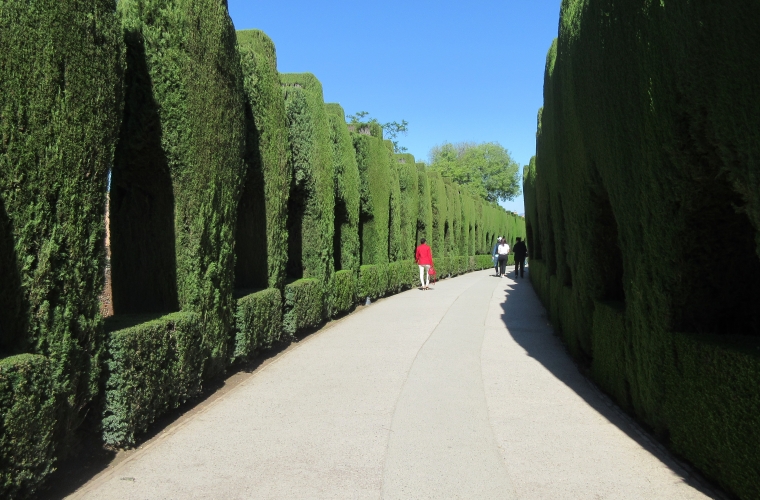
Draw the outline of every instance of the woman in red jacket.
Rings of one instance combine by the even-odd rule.
[[[429,289],[429,270],[433,263],[431,248],[426,243],[426,239],[422,238],[420,241],[420,245],[416,248],[415,258],[420,270],[420,278],[423,291]]]

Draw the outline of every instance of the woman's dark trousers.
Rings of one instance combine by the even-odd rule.
[[[505,275],[507,260],[507,256],[505,255],[499,255],[499,263],[500,275]]]

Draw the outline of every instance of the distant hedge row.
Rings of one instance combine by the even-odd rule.
[[[524,233],[523,219],[473,197],[458,186],[427,172],[411,155],[395,155],[376,124],[347,124],[341,106],[324,103],[320,82],[311,74],[280,75],[273,42],[260,31],[235,32],[224,2],[216,0],[38,0],[34,2],[0,1],[0,222],[0,497],[13,498],[31,496],[68,450],[85,417],[109,445],[131,446],[157,417],[201,392],[204,383],[235,363],[353,309],[358,302],[402,291],[417,282],[413,251],[420,236],[430,239],[440,278],[490,266],[489,251],[497,235],[513,238]],[[98,307],[108,261],[114,316],[103,320]],[[109,258],[107,262],[104,216],[108,204]]]
[[[760,81],[755,73],[760,59],[760,35],[755,22],[760,16],[760,3],[745,0],[724,4],[706,1],[679,2],[587,1],[563,1],[558,37],[547,54],[543,107],[538,116],[537,154],[525,171],[524,184],[532,280],[573,354],[590,368],[597,383],[680,454],[726,488],[743,498],[760,498],[760,231]]]

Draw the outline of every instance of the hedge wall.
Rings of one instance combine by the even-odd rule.
[[[394,148],[391,141],[385,139],[384,143],[388,151],[389,170],[390,174],[390,202],[389,227],[388,258],[389,262],[394,262],[402,259],[403,234],[402,233],[402,201],[399,176],[399,171],[397,167],[397,161],[394,156]]]
[[[141,316],[115,316],[108,319],[107,327],[110,331],[108,342],[109,358],[107,362],[108,376],[105,387],[103,417],[103,438],[106,444],[124,447],[134,446],[136,434],[145,432],[150,424],[167,411],[177,407],[187,399],[199,393],[207,360],[207,352],[203,343],[203,323],[198,314],[182,312],[156,318]]]
[[[124,120],[113,170],[110,202],[113,300],[115,314],[181,309],[198,312],[202,319],[204,371],[208,377],[223,372],[227,361],[228,335],[234,324],[234,235],[238,203],[244,172],[245,127],[243,77],[232,24],[225,3],[212,0],[178,0],[168,3],[161,0],[123,0],[118,3],[127,47],[127,66]],[[162,294],[154,298],[153,284]]]
[[[356,132],[351,132],[360,176],[360,213],[359,228],[361,259],[361,265],[388,263],[388,250],[390,218],[391,175],[389,158],[390,154],[382,140],[380,131],[380,137]],[[359,130],[370,127],[360,123],[355,129]]]
[[[123,48],[114,0],[66,1],[41,0],[34,2],[5,1],[0,3],[0,206],[0,355],[36,353],[48,358],[9,358],[3,362],[3,384],[0,396],[8,413],[2,435],[2,491],[10,496],[32,491],[51,469],[52,438],[58,441],[59,455],[64,455],[73,430],[79,426],[98,390],[104,341],[98,299],[104,280],[104,214],[108,164],[112,163],[122,101]],[[55,396],[55,416],[47,398]],[[8,446],[19,446],[10,457]],[[55,439],[50,434],[55,425]]]
[[[445,234],[448,229],[448,225],[447,198],[445,184],[439,172],[432,171],[428,171],[427,174],[430,190],[432,221],[432,233],[428,243],[431,247],[434,259],[438,256],[442,257],[447,255],[445,244]]]
[[[286,228],[288,196],[291,177],[288,160],[289,154],[288,132],[284,100],[279,78],[274,43],[260,30],[237,31],[238,48],[242,70],[245,95],[246,145],[245,155],[246,171],[240,201],[238,205],[235,247],[236,259],[235,285],[237,289],[283,288],[287,258],[287,235]]]
[[[33,496],[42,481],[53,469],[55,445],[53,430],[56,424],[55,403],[53,388],[52,364],[48,358],[38,355],[22,354],[0,360],[0,494],[4,498],[24,498]]]
[[[357,274],[352,270],[342,270],[335,273],[331,292],[332,308],[332,315],[335,316],[351,311],[357,302]]]
[[[270,349],[275,343],[280,341],[283,328],[283,306],[282,295],[279,289],[270,288],[243,297],[238,299],[236,315],[236,332],[232,354],[231,362],[247,360],[262,349]]]
[[[432,229],[433,223],[432,206],[430,184],[426,171],[426,167],[424,163],[416,163],[417,172],[418,194],[417,231],[416,243],[418,243],[422,237],[432,242]]]
[[[360,181],[358,167],[351,137],[345,119],[345,112],[339,104],[327,104],[326,108],[330,125],[335,181],[335,227],[333,249],[336,271],[345,270],[350,270],[357,276],[360,263],[359,244]]]
[[[297,332],[318,326],[323,322],[324,300],[324,287],[319,280],[311,278],[296,281],[285,286],[285,298],[283,324],[283,333],[288,336],[291,340],[295,338]]]
[[[760,464],[758,348],[760,336],[760,291],[758,163],[760,104],[754,97],[760,88],[754,69],[760,59],[760,35],[754,26],[760,7],[756,2],[740,1],[726,6],[704,1],[681,4],[573,0],[562,4],[559,36],[547,55],[543,109],[538,113],[537,156],[525,170],[524,186],[532,278],[572,351],[585,363],[589,363],[599,384],[703,472],[742,498],[760,497]]]
[[[395,157],[398,174],[401,201],[400,206],[401,212],[400,225],[401,245],[400,251],[402,260],[414,259],[415,251],[418,240],[417,236],[419,209],[419,181],[417,167],[414,157],[410,154],[396,154]]]
[[[324,294],[331,281],[334,268],[333,256],[334,214],[335,200],[333,151],[330,137],[331,129],[324,103],[321,83],[311,73],[297,74],[280,74],[286,106],[291,154],[290,158],[292,175],[288,208],[289,254],[287,274],[289,279],[312,278],[318,280]]]

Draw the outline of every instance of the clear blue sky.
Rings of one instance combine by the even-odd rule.
[[[446,141],[500,142],[520,165],[525,165],[535,153],[536,114],[542,103],[543,75],[546,51],[557,34],[560,0],[511,0],[470,2],[393,0],[383,2],[294,0],[288,2],[229,0],[229,9],[236,29],[262,29],[276,44],[279,72],[312,72],[322,82],[326,102],[339,102],[349,114],[365,109],[381,122],[408,120],[410,133],[399,141],[419,160],[426,161],[431,147]],[[521,198],[502,204],[511,211],[525,212]]]

